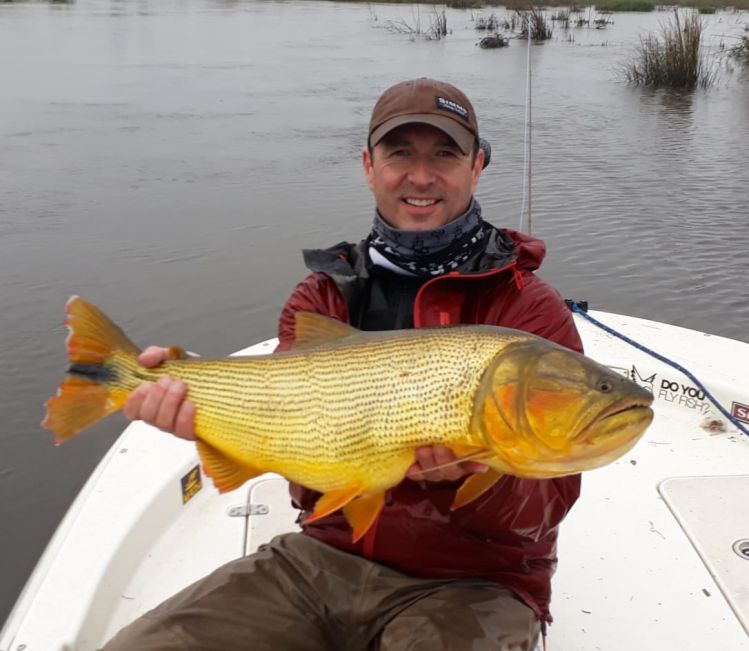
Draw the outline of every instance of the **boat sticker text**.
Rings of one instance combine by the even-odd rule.
[[[182,500],[185,505],[195,494],[201,490],[202,484],[200,469],[199,465],[197,465],[181,478]]]
[[[657,397],[667,402],[673,403],[677,405],[696,410],[703,414],[707,413],[710,409],[710,403],[707,399],[704,391],[693,386],[663,378],[658,384],[658,390]]]
[[[679,382],[660,376],[656,373],[640,370],[633,364],[630,368],[624,367],[609,367],[613,370],[651,392],[656,398],[668,403],[697,411],[702,414],[707,414],[711,409],[711,403],[707,398],[704,390],[683,382]],[[745,422],[749,422],[749,406],[734,402],[733,407],[734,417]]]

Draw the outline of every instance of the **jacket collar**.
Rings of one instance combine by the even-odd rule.
[[[475,273],[485,273],[490,270],[506,268],[514,260],[518,269],[532,271],[539,267],[545,255],[545,244],[537,238],[509,229],[499,229],[492,227],[492,231],[484,251],[466,263],[460,273],[467,275]],[[343,242],[326,249],[303,249],[304,263],[310,271],[324,273],[330,276],[341,286],[355,278],[364,279],[369,277],[368,265],[370,264],[365,240],[355,244]]]

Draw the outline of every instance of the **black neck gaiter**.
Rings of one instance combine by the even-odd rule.
[[[465,213],[437,229],[422,231],[399,230],[391,226],[376,212],[373,228],[368,238],[368,244],[395,266],[418,276],[435,276],[455,270],[481,249],[490,230],[481,217],[481,209],[477,200],[473,199]]]

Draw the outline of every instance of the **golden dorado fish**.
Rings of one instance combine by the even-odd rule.
[[[70,368],[56,395],[48,400],[44,427],[54,431],[58,444],[121,407],[139,384],[166,376],[183,380],[196,407],[195,428],[197,447],[204,470],[221,492],[237,488],[251,478],[270,470],[322,494],[309,520],[319,519],[341,508],[353,529],[354,541],[364,535],[382,509],[385,492],[403,479],[421,445],[448,445],[460,460],[473,459],[490,466],[489,472],[470,475],[457,492],[453,508],[467,504],[492,486],[503,473],[532,478],[558,477],[607,464],[631,449],[653,419],[651,393],[583,355],[521,331],[484,325],[365,333],[334,319],[311,313],[297,313],[295,349],[290,352],[254,357],[219,359],[186,359],[179,349],[173,349],[174,359],[148,370],[135,359],[141,351],[95,306],[74,295],[66,304]]]

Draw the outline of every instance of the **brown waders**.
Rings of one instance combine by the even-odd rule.
[[[255,554],[232,561],[188,587],[119,632],[102,651],[420,651],[455,650],[530,651],[534,649],[540,628],[535,614],[509,591],[494,583],[476,579],[440,580],[413,578],[366,559],[340,551],[302,534],[294,533],[276,537]]]

